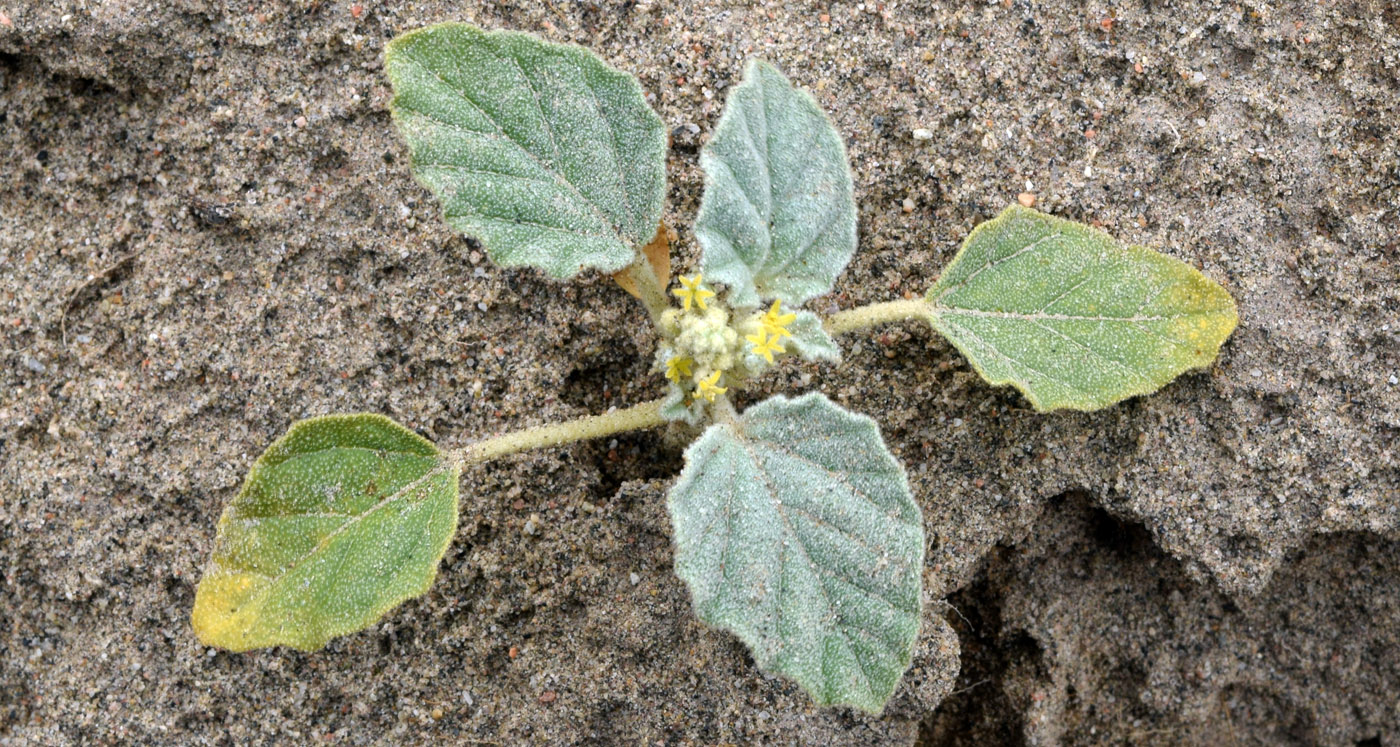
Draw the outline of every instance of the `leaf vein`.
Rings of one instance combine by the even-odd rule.
[[[782,275],[791,264],[805,256],[818,240],[827,234],[832,225],[844,212],[844,204],[839,200],[834,202],[830,211],[823,221],[819,230],[810,236],[799,250],[789,257],[777,268],[765,273],[765,278],[774,278]]]
[[[889,559],[901,570],[908,570],[908,564],[903,558],[889,555],[889,547],[877,547],[871,544],[869,540],[855,533],[851,530],[838,526],[823,516],[799,504],[789,502],[782,504],[786,508],[791,508],[800,512],[808,517],[815,523],[830,529],[844,537],[853,540],[862,546],[873,555]]]
[[[777,494],[768,480],[767,474],[757,456],[740,435],[737,441],[752,461],[757,472],[762,476],[765,486],[775,502],[774,508],[807,561],[807,567],[818,572],[818,585],[827,608],[836,619],[837,624],[841,622],[836,606],[832,601],[824,579],[820,572],[825,569],[815,562],[793,527],[777,498]],[[841,640],[857,663],[866,682],[867,691],[875,697],[874,681],[851,642],[849,634],[845,631],[846,625],[840,624],[834,626]],[[777,612],[781,617],[781,609]]]
[[[536,154],[505,131],[498,120],[470,97],[465,90],[452,85],[423,61],[411,55],[404,55],[409,59],[428,72],[448,89],[482,113],[497,129],[509,141],[538,164],[547,173],[553,175],[556,180],[565,185],[609,227],[615,227],[611,220],[606,217],[594,203],[586,198],[574,183],[559,172],[548,165]],[[498,59],[510,60],[521,73],[535,95],[537,107],[539,107],[538,93],[518,62],[497,52],[486,45],[487,51]],[[541,117],[549,134],[557,155],[558,147],[551,127],[541,108]],[[454,65],[461,76],[460,62],[454,57]],[[618,238],[589,234],[583,234],[601,238]]]
[[[966,326],[954,324],[976,340],[988,351],[1014,365],[1040,374],[1067,387],[1072,390],[1094,397],[1095,392],[1051,374],[1045,371],[1013,357],[1003,352]]]
[[[393,493],[385,497],[362,513],[347,520],[319,540],[316,545],[287,564],[281,572],[275,575],[258,573],[269,579],[269,583],[260,588],[250,599],[248,603],[261,602],[271,590],[275,586],[293,572],[303,563],[327,547],[333,540],[364,520],[412,491],[418,490],[422,484],[450,470],[451,464],[445,460]]]
[[[1151,387],[1155,387],[1154,383],[1146,376],[1121,361],[1110,357],[1105,354],[1054,328],[1039,321],[1035,321],[1034,324],[1063,338],[1103,360],[1119,367],[1146,383]]]
[[[943,291],[934,303],[939,303],[953,293],[966,287],[973,279],[986,270],[992,269],[1004,263],[1036,249],[1045,242],[1067,235],[1060,231],[1036,240],[1007,256],[983,264],[966,277]]]
[[[600,119],[602,119],[609,133],[609,143],[613,161],[624,206],[624,215],[630,217],[634,216],[631,205],[631,195],[626,185],[626,181],[615,130],[587,76],[576,60],[572,62],[583,79],[584,87],[588,90]]]

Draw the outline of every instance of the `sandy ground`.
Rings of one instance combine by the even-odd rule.
[[[1400,427],[1400,13],[1389,1],[788,3],[771,9],[715,0],[686,3],[182,2],[0,0],[0,740],[0,744],[464,743],[469,744],[1400,744],[1400,474],[1395,443]],[[448,19],[580,42],[639,78],[672,134],[667,220],[679,230],[677,266],[693,264],[699,151],[747,57],[765,56],[814,93],[847,140],[860,207],[861,250],[822,311],[923,292],[973,226],[1028,191],[1044,209],[1189,260],[1237,296],[1242,322],[1215,368],[1097,414],[1036,415],[1015,391],[984,386],[953,348],[914,322],[848,336],[841,366],[788,364],[749,397],[814,389],[874,418],[907,466],[929,533],[926,618],[913,667],[882,718],[815,708],[793,684],[758,673],[737,640],[699,624],[674,574],[663,497],[683,445],[658,430],[502,460],[463,475],[462,525],[431,593],[312,656],[280,649],[234,656],[200,647],[187,619],[218,514],[257,455],[296,418],[334,412],[379,411],[450,447],[493,433],[654,398],[662,389],[640,307],[601,276],[557,286],[533,271],[501,271],[441,223],[389,122],[381,49],[395,33]]]

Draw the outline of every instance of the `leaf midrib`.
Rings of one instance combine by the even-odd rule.
[[[936,302],[928,304],[931,312],[938,315],[960,315],[984,318],[1003,319],[1022,321],[1080,321],[1134,323],[1158,321],[1172,321],[1181,319],[1229,312],[1227,307],[1196,310],[1167,315],[1141,315],[1117,316],[1066,314],[1038,312],[993,311],[945,305],[941,303]]]
[[[405,51],[403,54],[405,59],[430,74],[446,88],[482,114],[497,128],[497,132],[533,161],[546,173],[550,174],[557,182],[566,187],[600,219],[613,231],[613,237],[625,246],[630,246],[618,231],[618,226],[591,200],[584,196],[577,186],[559,171],[543,161],[539,156],[509,134],[496,118],[468,96],[464,90],[458,88],[447,81],[435,70],[414,54]],[[555,144],[556,154],[558,149],[550,122],[540,109],[542,122],[550,133],[551,142]],[[534,92],[533,84],[516,61],[516,67]],[[499,59],[503,59],[496,51],[488,47],[487,51]],[[620,171],[621,167],[614,152],[614,163]],[[422,114],[420,110],[409,108],[409,110]],[[427,117],[432,121],[441,121],[434,117]],[[538,93],[535,96],[538,109]],[[622,192],[626,196],[625,185]]]
[[[736,441],[752,462],[756,471],[762,478],[766,489],[772,501],[774,510],[781,519],[788,534],[793,541],[785,544],[796,544],[806,559],[808,567],[815,572],[821,567],[813,559],[800,535],[792,525],[784,510],[782,502],[777,497],[777,492],[769,481],[767,471],[742,434],[735,429]],[[873,700],[878,701],[879,697],[875,690],[875,683],[863,661],[856,651],[846,631],[847,625],[837,624],[833,626],[850,655],[857,663],[864,679],[867,693]],[[834,616],[837,612],[838,608],[832,601],[826,586],[826,578],[817,573],[817,584],[827,608]],[[822,653],[823,686],[828,679],[825,675],[825,652]],[[779,584],[781,592],[783,575],[780,569]],[[865,498],[871,500],[851,487],[853,491]],[[779,607],[775,613],[782,616],[782,611]]]
[[[301,564],[328,548],[335,539],[366,518],[415,489],[422,483],[449,470],[452,464],[439,456],[438,464],[359,514],[354,515],[326,535],[312,548],[292,561],[276,575],[256,574],[269,579],[268,583],[252,595],[245,604],[252,603],[261,604],[270,591],[296,570]],[[407,452],[391,452],[398,455],[424,457],[424,455]],[[347,447],[354,449],[362,449],[368,451],[380,451],[361,447]],[[318,453],[323,450],[295,455],[302,456]],[[249,483],[256,478],[250,477]],[[245,572],[249,569],[238,569]]]

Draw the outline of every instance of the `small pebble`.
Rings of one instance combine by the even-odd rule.
[[[436,720],[440,720],[445,716],[444,711],[440,708],[433,708],[430,713],[431,718],[436,721]]]
[[[924,141],[932,139],[934,133],[930,130],[925,128],[917,128],[912,131],[912,135],[915,140]]]
[[[905,198],[902,203],[903,212],[908,213],[912,213],[915,208],[915,204],[913,200],[909,198]]]
[[[1031,192],[1023,192],[1018,195],[1018,201],[1023,207],[1030,208],[1035,205],[1037,198],[1035,194]]]
[[[636,572],[630,572],[629,577],[630,582],[634,587],[640,583],[641,577]]]
[[[294,121],[295,126],[299,128],[304,128],[308,125],[308,121],[305,116],[298,116]]]

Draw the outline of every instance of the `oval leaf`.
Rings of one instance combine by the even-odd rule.
[[[856,249],[856,211],[844,146],[838,133],[810,95],[793,87],[775,67],[763,61],[750,61],[743,82],[732,89],[717,128],[700,155],[706,183],[694,231],[703,249],[702,272],[707,279],[728,285],[730,305],[751,308],[763,300],[780,299],[791,308],[829,291]]]
[[[1238,321],[1235,303],[1223,288],[1187,264],[1146,248],[1121,245],[1103,231],[1014,205],[994,219],[977,227],[927,296],[933,326],[948,338],[990,384],[1014,384],[1040,412],[1057,409],[1094,410],[1133,396],[1153,392],[1183,372],[1210,364]]]
[[[409,148],[413,173],[439,200],[449,225],[482,241],[493,260],[502,265],[530,265],[559,278],[571,277],[585,267],[613,272],[634,261],[635,250],[651,240],[661,216],[664,187],[665,132],[660,118],[650,109],[635,78],[611,68],[582,47],[547,43],[527,34],[500,31],[488,33],[466,24],[445,23],[405,34],[389,43],[385,64],[395,95],[389,107]]]
[[[364,629],[397,604],[426,592],[457,525],[458,471],[434,445],[381,415],[362,414],[321,417],[298,422],[254,463],[237,498],[222,513],[213,555],[198,588],[191,622],[203,643],[235,651],[281,644],[308,651],[322,648],[331,638]]]
[[[889,454],[872,419],[843,410],[818,393],[791,400],[779,395],[747,410],[738,422],[715,424],[686,450],[686,467],[667,498],[677,545],[676,572],[687,584],[700,619],[734,633],[747,644],[760,667],[794,679],[821,705],[847,704],[878,714],[909,664],[920,621],[923,536],[921,517],[900,464]]]

